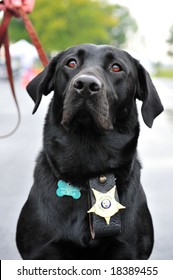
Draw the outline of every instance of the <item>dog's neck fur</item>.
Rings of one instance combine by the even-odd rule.
[[[113,173],[117,177],[122,176],[128,177],[132,169],[133,164],[132,160],[136,151],[137,141],[139,133],[139,125],[137,121],[134,121],[134,126],[129,128],[129,133],[122,136],[124,127],[126,127],[126,134],[128,125],[117,125],[114,130],[101,133],[99,133],[92,128],[90,129],[83,128],[83,132],[79,134],[77,130],[68,131],[60,124],[56,125],[54,120],[50,120],[47,116],[44,131],[44,149],[59,177],[78,185],[83,184],[89,179],[106,173]],[[50,127],[52,132],[54,133],[50,134]]]

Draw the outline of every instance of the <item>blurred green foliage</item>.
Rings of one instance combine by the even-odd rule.
[[[165,78],[173,78],[173,66],[171,65],[165,65],[160,62],[157,62],[153,64],[154,76],[154,77]]]
[[[137,30],[137,26],[135,21],[131,16],[127,8],[117,5],[111,5],[105,0],[61,0],[57,1],[37,0],[36,3],[35,8],[30,17],[41,41],[46,51],[49,52],[53,50],[61,50],[73,45],[83,43],[106,44],[113,44],[118,47],[123,47],[125,44],[129,36]],[[10,38],[13,42],[22,39],[29,40],[28,36],[21,19],[13,19],[13,20],[10,26]]]

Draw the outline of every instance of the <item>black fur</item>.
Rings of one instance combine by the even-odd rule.
[[[27,259],[145,259],[149,258],[153,245],[153,230],[151,217],[148,209],[145,195],[140,182],[140,164],[137,157],[136,147],[139,134],[139,127],[136,104],[136,97],[142,101],[142,116],[147,126],[151,127],[155,117],[161,113],[163,108],[155,88],[149,75],[139,62],[125,52],[110,46],[80,45],[71,48],[57,55],[44,70],[28,85],[27,89],[35,104],[34,113],[37,109],[43,95],[48,95],[53,89],[54,95],[45,122],[43,148],[38,158],[34,174],[34,183],[26,203],[23,208],[18,222],[17,233],[17,245],[22,258]],[[121,211],[122,233],[118,236],[92,240],[89,229],[87,196],[88,192],[88,182],[89,178],[95,177],[107,173],[114,173],[117,178],[117,186],[121,205],[125,205],[126,209]],[[59,178],[81,187],[81,198],[77,200],[66,196],[61,198],[56,196],[56,185]],[[112,65],[119,68],[117,73],[113,71]]]

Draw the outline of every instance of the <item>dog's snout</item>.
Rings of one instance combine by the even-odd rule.
[[[74,81],[73,86],[77,93],[87,96],[89,96],[98,93],[101,89],[102,85],[100,80],[97,78],[93,76],[89,75],[79,75]]]

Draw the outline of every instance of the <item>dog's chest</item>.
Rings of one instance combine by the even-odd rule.
[[[62,240],[72,241],[76,243],[82,243],[83,245],[84,240],[89,239],[90,236],[89,231],[89,223],[87,211],[88,210],[87,195],[85,192],[81,192],[81,196],[79,199],[75,199],[71,197],[67,197],[67,196],[60,198],[58,198],[59,202],[59,209],[61,206],[61,215],[57,221],[57,225],[58,229],[61,225],[61,231],[62,235],[60,238],[64,239]]]

